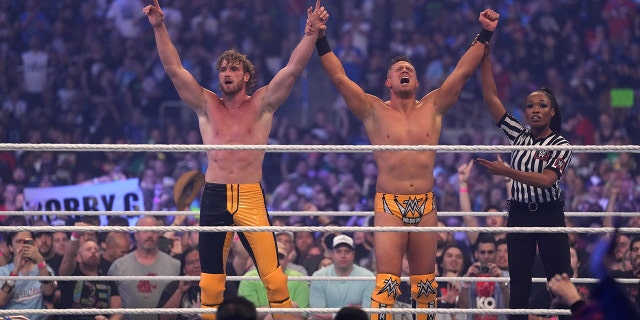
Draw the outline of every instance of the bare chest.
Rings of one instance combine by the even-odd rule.
[[[262,143],[266,142],[270,129],[271,121],[265,117],[261,116],[259,111],[251,108],[232,110],[221,108],[218,112],[210,113],[204,134],[210,138],[212,143],[221,144]]]
[[[434,144],[438,142],[441,127],[440,122],[433,112],[427,112],[430,110],[416,110],[406,113],[401,113],[395,110],[389,109],[377,111],[370,125],[367,129],[371,140],[375,144],[399,144],[411,145]]]

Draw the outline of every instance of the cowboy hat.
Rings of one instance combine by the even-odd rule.
[[[200,192],[205,182],[205,178],[204,174],[200,171],[196,170],[191,170],[181,175],[177,181],[174,186],[174,199],[176,206],[177,210],[186,210]]]

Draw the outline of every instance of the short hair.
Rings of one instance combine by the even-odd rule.
[[[361,309],[357,307],[350,306],[346,306],[341,308],[334,318],[334,320],[368,320],[368,316],[366,312]]]
[[[640,236],[635,236],[630,239],[629,249],[630,251],[633,247],[633,246],[636,242],[640,242]]]
[[[216,70],[219,71],[223,61],[225,61],[229,64],[239,63],[243,66],[243,70],[245,73],[249,73],[250,76],[246,86],[247,93],[249,93],[252,89],[256,83],[255,72],[255,68],[251,61],[247,57],[247,56],[233,49],[229,49],[231,50],[227,50],[220,55],[216,64]]]
[[[495,238],[492,235],[484,233],[480,233],[477,239],[473,249],[476,251],[478,250],[480,244],[483,243],[490,243],[497,247],[497,242]]]
[[[257,320],[257,312],[255,306],[252,302],[245,298],[240,296],[228,298],[223,301],[218,308],[217,313],[217,320]]]
[[[38,238],[42,236],[47,236],[51,238],[53,237],[53,236],[52,232],[48,231],[34,231],[33,233],[32,231],[33,237],[34,239]],[[47,222],[43,220],[37,220],[30,225],[33,226],[38,227],[43,226],[49,226],[51,225]]]
[[[413,64],[410,59],[406,56],[402,55],[398,56],[396,56],[391,59],[387,70],[387,78],[388,76],[390,71],[393,65],[394,65],[397,63],[402,61],[407,62],[412,65],[414,65]]]

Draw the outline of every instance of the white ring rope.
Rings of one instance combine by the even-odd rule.
[[[37,281],[126,281],[134,280],[157,281],[199,281],[201,276],[20,276],[18,281],[26,281],[30,280]],[[376,277],[357,276],[351,277],[329,276],[288,276],[288,281],[374,281]],[[510,282],[510,277],[436,277],[437,282]],[[261,279],[257,276],[227,276],[225,280],[234,282],[243,281],[260,281]],[[571,282],[581,284],[591,284],[598,283],[600,279],[592,278],[570,278]],[[616,278],[616,281],[622,284],[636,284],[640,283],[640,278]],[[547,283],[547,278],[532,278],[532,282],[537,283]],[[16,280],[15,276],[0,276],[0,281],[10,280],[11,279]],[[401,277],[401,281],[409,281],[409,277]]]
[[[112,309],[97,309],[24,309],[0,310],[0,316],[29,314],[62,315],[121,314],[211,314],[216,313],[215,309],[207,308],[139,308],[126,309],[124,308]],[[363,308],[362,310],[368,313],[401,314],[476,314],[480,315],[509,314],[563,315],[570,315],[570,311],[567,309],[461,309],[454,308],[450,309],[438,308],[432,309],[426,308],[412,309],[414,308],[400,309],[402,308],[387,309]],[[259,313],[336,313],[341,309],[337,308],[256,308]]]
[[[115,215],[138,215],[142,214],[156,216],[169,216],[184,215],[188,216],[199,215],[200,211],[3,211],[2,215],[50,216],[71,216],[75,215],[90,216]],[[269,216],[330,216],[341,217],[345,216],[349,217],[354,216],[374,216],[373,211],[269,211]],[[640,212],[565,212],[565,217],[611,217],[615,216],[624,217],[633,217],[640,216]],[[465,212],[441,211],[437,212],[438,217],[479,216],[477,217],[500,216],[504,216],[508,214],[507,212]]]
[[[595,145],[535,146],[514,146],[508,145],[492,146],[440,145],[316,145],[192,145],[146,144],[43,144],[21,143],[1,143],[0,150],[27,151],[99,151],[122,152],[200,152],[210,150],[263,150],[271,152],[312,152],[335,153],[359,153],[375,151],[427,151],[450,152],[480,152],[484,153],[497,152],[505,153],[520,149],[531,150],[555,150],[560,151],[571,150],[576,152],[589,153],[623,152],[640,153],[640,145]]]
[[[104,151],[127,152],[198,152],[210,150],[263,150],[271,152],[317,152],[348,153],[379,151],[426,151],[449,152],[509,152],[520,149],[533,150],[567,150],[586,153],[621,152],[640,153],[640,146],[631,145],[581,146],[512,146],[408,145],[393,146],[349,145],[160,145],[134,144],[34,144],[0,143],[0,150],[31,151]],[[533,227],[526,228],[514,227],[272,227],[206,227],[198,226],[128,227],[106,226],[0,226],[0,231],[10,232],[17,231],[52,232],[91,231],[100,232],[169,231],[228,232],[240,231],[251,232],[295,231],[326,232],[442,232],[471,232],[550,233],[554,232],[603,233],[613,232],[615,228]],[[28,314],[49,315],[134,314],[192,314],[215,313],[215,309],[191,308],[140,308],[120,309],[38,309],[0,310],[0,316],[7,316]],[[366,313],[404,314],[511,314],[561,315],[570,315],[570,310],[527,309],[379,309],[363,308]],[[124,281],[135,280],[175,281],[179,280],[198,281],[200,276],[22,276],[19,281],[35,280],[52,281]],[[34,211],[10,211],[2,213],[9,215],[117,215],[137,215],[141,213],[137,211],[114,211],[110,212],[82,211],[56,211],[52,212]],[[316,212],[272,211],[269,215],[276,216],[318,215],[335,216],[372,216],[373,212]],[[259,313],[336,313],[340,308],[284,308],[275,310],[270,308],[256,308]],[[331,277],[291,276],[289,281],[372,281],[376,277]],[[638,212],[565,212],[566,217],[639,216]],[[507,282],[511,280],[507,277],[483,278],[477,277],[437,277],[438,281],[491,282]],[[503,212],[439,212],[438,216],[497,216],[507,214]],[[199,212],[187,212],[147,211],[147,215],[193,215]],[[226,280],[233,281],[250,280],[259,281],[260,277],[228,276]],[[597,283],[599,279],[587,278],[570,279],[575,283]],[[618,232],[633,233],[640,233],[640,228],[618,228]],[[640,279],[615,279],[620,283],[639,284]],[[532,278],[533,283],[545,283],[547,278]],[[0,281],[9,280],[10,276],[0,276]],[[408,277],[401,277],[402,281],[407,281]]]
[[[306,231],[313,232],[444,232],[482,232],[515,233],[611,233],[617,230],[622,233],[640,233],[640,228],[626,227],[617,228],[607,227],[493,227],[354,227],[320,226],[219,226],[131,226],[127,227],[121,226],[0,226],[0,232],[19,232],[23,231],[42,232],[71,232],[75,231],[112,232],[164,232],[168,231],[183,232],[197,231],[202,232],[233,232],[237,231],[248,232]]]

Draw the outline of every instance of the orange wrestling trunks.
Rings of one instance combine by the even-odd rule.
[[[431,212],[436,208],[433,191],[428,193],[416,195],[399,195],[383,193],[376,193],[374,204],[376,213],[383,212],[390,214],[398,218],[406,225],[416,225],[420,223],[423,217]]]

